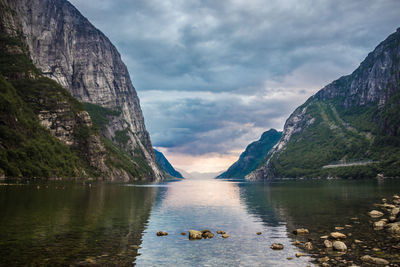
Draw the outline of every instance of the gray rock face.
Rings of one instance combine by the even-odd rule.
[[[121,115],[110,124],[103,132],[105,136],[110,138],[114,137],[116,131],[127,129],[130,139],[129,146],[125,149],[132,154],[139,152],[152,169],[155,181],[162,179],[163,175],[157,166],[149,135],[146,129],[138,97],[130,79],[128,71],[117,50],[107,37],[97,29],[74,7],[67,0],[42,0],[38,1],[30,0],[4,0],[7,4],[17,11],[22,26],[22,30],[26,37],[32,60],[42,71],[44,75],[55,80],[70,91],[74,97],[83,102],[88,102],[110,108],[121,110]]]
[[[400,66],[399,62],[400,54],[400,28],[375,48],[352,74],[342,77],[323,88],[294,111],[286,121],[281,139],[269,153],[265,164],[245,177],[249,180],[269,179],[279,176],[275,171],[271,160],[273,157],[278,158],[281,153],[292,140],[293,134],[302,133],[311,125],[315,122],[315,118],[308,115],[307,110],[310,105],[314,101],[320,101],[336,99],[339,103],[341,107],[345,108],[365,106],[371,104],[377,104],[379,108],[383,107],[393,95],[399,92],[400,76],[398,75]],[[395,135],[398,127],[393,127],[384,124],[384,129],[387,134]]]

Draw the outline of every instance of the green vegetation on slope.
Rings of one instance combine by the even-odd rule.
[[[263,161],[268,153],[271,149],[279,140],[281,138],[282,132],[279,132],[272,128],[271,130],[264,132],[259,140],[254,142],[247,146],[244,152],[240,156],[238,160],[233,165],[229,167],[227,171],[218,176],[217,178],[244,178],[248,174],[257,168]]]
[[[335,100],[321,101],[313,100],[307,104],[307,116],[316,120],[302,132],[294,134],[287,146],[280,154],[274,156],[271,160],[276,177],[328,177],[357,178],[374,177],[379,173],[383,173],[387,176],[400,176],[400,155],[399,147],[400,141],[398,136],[387,136],[375,121],[391,111],[387,111],[386,106],[381,112],[376,105],[364,106],[345,109],[339,106],[340,101]],[[348,163],[368,160],[375,162],[370,164],[361,166],[351,166],[332,168],[321,168],[326,165],[338,163]],[[391,110],[399,108],[399,104],[387,105]]]
[[[86,111],[88,111],[93,122],[99,129],[99,130],[103,130],[109,122],[109,117],[113,117],[118,116],[122,113],[121,112],[120,110],[115,110],[94,104],[84,102],[83,105]]]

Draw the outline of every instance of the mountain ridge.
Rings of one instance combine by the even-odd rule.
[[[250,180],[255,180],[282,177],[344,177],[351,178],[374,177],[378,174],[391,177],[398,175],[400,157],[396,147],[399,143],[399,122],[397,115],[399,110],[400,66],[400,27],[376,47],[365,59],[355,71],[332,82],[320,90],[292,113],[286,121],[282,137],[276,146],[271,151],[265,164],[245,177]],[[358,161],[356,160],[371,160],[377,162],[366,166],[357,166],[329,169],[322,169],[323,166],[336,162]]]

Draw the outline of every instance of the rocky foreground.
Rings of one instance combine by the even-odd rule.
[[[310,230],[302,228],[293,231],[294,244],[315,259],[314,263],[320,266],[400,266],[400,196],[394,195],[391,201],[382,198],[382,203],[376,204],[374,206],[365,218],[361,219],[357,217],[349,218],[348,224],[337,226],[332,229],[327,229],[325,235],[319,235]]]

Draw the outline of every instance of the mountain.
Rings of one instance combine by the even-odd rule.
[[[278,142],[282,135],[282,132],[279,132],[274,129],[270,129],[269,131],[264,132],[259,140],[254,142],[247,146],[244,152],[240,156],[238,160],[233,164],[227,170],[216,178],[244,178],[248,174],[256,169],[265,158],[268,153],[277,142]]]
[[[122,61],[118,52],[111,42],[71,5],[67,0],[43,0],[39,1],[23,0],[0,0],[1,59],[0,57],[3,111],[1,115],[0,172],[1,176],[50,176],[79,177],[100,176],[107,180],[136,180],[140,179],[161,180],[164,176],[157,166],[149,135],[146,129],[138,98],[126,67]],[[28,159],[32,164],[28,167],[23,167],[23,161]],[[8,113],[5,107],[16,112]],[[62,157],[55,156],[62,150]],[[48,150],[43,144],[49,144]],[[62,169],[70,169],[69,173]]]
[[[249,174],[246,178],[252,180],[280,177],[331,177],[358,178],[382,176],[389,177],[400,177],[400,171],[400,66],[400,29],[397,30],[375,48],[352,74],[342,77],[323,88],[292,113],[285,123],[283,134],[278,144],[271,150],[265,163],[260,168]]]
[[[154,149],[156,160],[156,162],[160,168],[162,170],[167,174],[173,177],[178,178],[183,178],[182,174],[176,170],[174,168],[163,154],[159,151],[155,149]]]

